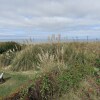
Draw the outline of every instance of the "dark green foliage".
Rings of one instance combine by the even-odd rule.
[[[95,64],[95,66],[99,68],[100,71],[100,55],[97,59],[96,57]]]
[[[1,54],[9,50],[13,50],[17,51],[21,50],[21,48],[20,44],[19,44],[15,42],[0,42],[0,54]]]
[[[69,90],[72,88],[78,87],[79,86],[79,82],[84,79],[87,75],[93,75],[94,71],[95,70],[91,67],[87,65],[79,64],[78,63],[76,64],[75,65],[71,67],[70,66],[68,70],[64,71],[63,72],[59,77],[58,81],[59,79],[59,93],[68,91]]]

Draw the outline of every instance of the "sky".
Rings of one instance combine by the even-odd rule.
[[[46,38],[51,35],[53,34],[58,35],[56,34],[61,34],[62,37],[66,37],[73,38],[73,37],[86,38],[87,36],[91,38],[100,38],[100,0],[0,0],[0,39],[18,39],[35,38],[35,37],[40,38]]]

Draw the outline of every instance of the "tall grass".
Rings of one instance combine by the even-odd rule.
[[[16,71],[15,70],[17,71],[22,70],[26,71],[25,70],[35,69],[36,66],[34,65],[36,65],[38,60],[37,57],[38,52],[40,51],[38,47],[37,46],[33,47],[35,46],[27,46],[26,48],[17,54],[17,55],[12,62],[12,70]]]
[[[6,67],[10,65],[12,61],[12,60],[15,56],[17,51],[18,53],[22,48],[22,47],[19,43],[13,42],[0,42],[0,67],[5,67],[6,65]]]
[[[0,66],[2,67],[6,67],[10,65],[12,61],[13,58],[15,57],[16,53],[14,49],[13,50],[9,50],[3,54],[0,55]]]
[[[100,44],[98,43],[99,44],[91,43],[90,44],[84,43],[80,43],[74,42],[76,43],[61,43],[57,44],[59,43],[47,44],[34,45],[30,44],[32,45],[27,45],[25,49],[23,49],[20,53],[19,51],[14,59],[13,58],[12,65],[12,69],[16,71],[23,70],[28,70],[32,69],[36,70],[37,69],[40,67],[41,69],[40,64],[43,68],[43,63],[61,63],[70,65],[74,65],[77,62],[83,64],[87,63],[92,64],[94,64],[96,59],[98,58],[100,53],[99,48]]]
[[[79,87],[79,83],[83,80],[89,76],[94,77],[95,75],[97,82],[97,84],[99,84],[98,75],[99,77],[100,68],[99,70],[100,60],[100,43],[83,43],[76,42],[68,43],[62,43],[58,42],[56,43],[52,42],[54,43],[40,44],[36,44],[38,45],[32,44],[26,45],[24,49],[16,53],[16,54],[11,62],[11,69],[14,71],[24,71],[31,70],[38,71],[41,73],[38,78],[35,79],[37,80],[32,83],[34,84],[27,89],[26,90],[25,97],[29,98],[29,100],[31,99],[42,100],[52,100],[55,95],[58,97],[67,92],[71,90],[69,89],[75,89]],[[20,96],[22,95],[20,94],[19,94]]]

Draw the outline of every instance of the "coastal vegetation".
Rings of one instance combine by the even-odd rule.
[[[15,99],[22,100],[99,100],[100,98],[100,42],[62,42],[58,41],[58,42],[43,43],[39,44],[30,43],[24,44],[12,42],[0,43],[0,72],[3,72],[5,81],[4,83],[0,84],[0,98],[4,100],[17,100]]]

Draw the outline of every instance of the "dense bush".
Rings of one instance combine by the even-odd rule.
[[[1,54],[9,50],[13,50],[17,51],[21,50],[21,45],[15,42],[0,42],[0,54]]]

